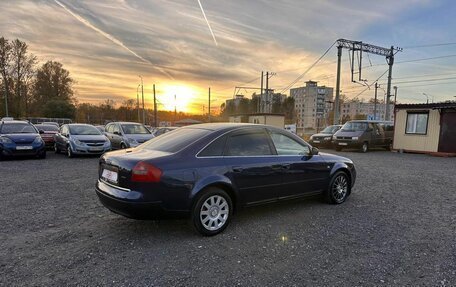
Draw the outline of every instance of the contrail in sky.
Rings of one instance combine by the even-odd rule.
[[[167,72],[161,68],[160,67],[156,67],[153,63],[139,55],[113,36],[103,31],[97,27],[91,24],[90,22],[79,15],[73,12],[69,9],[63,4],[57,0],[53,0],[67,12],[87,27],[97,32],[115,44],[121,47],[137,58],[141,60],[142,62],[147,63],[152,65],[162,73],[166,75],[168,77],[174,80],[174,78]]]
[[[207,24],[214,41],[216,45],[217,47],[218,45],[218,44],[216,40],[215,36],[208,20],[205,13],[201,3],[200,0],[197,0],[201,9],[202,13]]]

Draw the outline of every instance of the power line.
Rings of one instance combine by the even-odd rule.
[[[338,41],[335,41],[315,62],[303,73],[299,76],[293,81],[284,89],[279,93],[282,93],[294,86],[297,82],[301,79],[317,64],[332,48],[336,43]]]
[[[456,45],[456,42],[450,42],[448,43],[442,43],[428,44],[412,46],[410,46],[402,47],[405,49],[423,48],[431,47],[444,46],[452,45]]]
[[[425,61],[430,60],[447,58],[456,57],[456,54],[452,54],[450,55],[446,55],[434,57],[424,58],[415,59],[402,61],[395,62],[395,64],[407,63]],[[368,68],[378,66],[384,66],[388,64],[374,64],[376,65],[362,67],[364,68]]]

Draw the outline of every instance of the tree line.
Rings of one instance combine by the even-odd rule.
[[[0,86],[0,90],[3,95],[0,105],[0,116],[8,116],[16,118],[24,118],[36,116],[73,118],[76,110],[73,86],[75,82],[70,76],[70,72],[65,69],[61,63],[54,61],[48,61],[40,66],[38,66],[38,59],[33,53],[29,52],[28,45],[24,42],[18,39],[11,41],[1,36],[0,41],[0,73],[1,79]]]

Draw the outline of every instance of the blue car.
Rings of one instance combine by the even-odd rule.
[[[61,127],[59,132],[54,136],[55,142],[54,149],[55,153],[65,152],[69,158],[79,155],[100,155],[111,150],[111,144],[107,137],[98,129],[95,126],[87,124],[66,124]]]
[[[0,159],[9,157],[30,156],[41,158],[46,158],[46,153],[45,144],[41,137],[39,132],[33,125],[26,121],[18,121],[15,120],[11,121],[0,121]]]
[[[234,211],[248,206],[320,194],[331,204],[341,204],[347,199],[355,182],[356,172],[353,162],[346,158],[320,152],[297,136],[282,129],[262,125],[225,123],[226,124],[202,124],[180,128],[155,138],[134,149],[121,150],[107,153],[100,158],[99,167],[99,179],[96,186],[96,191],[101,203],[113,212],[132,218],[191,217],[196,230],[207,236],[214,235],[224,230],[228,224]]]

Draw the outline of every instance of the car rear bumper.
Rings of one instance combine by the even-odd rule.
[[[130,190],[118,188],[102,181],[98,180],[96,187],[96,193],[101,203],[110,210],[115,213],[129,218],[138,219],[166,219],[185,218],[189,216],[189,211],[169,210],[164,208],[162,201],[146,202],[137,197],[138,193]]]

